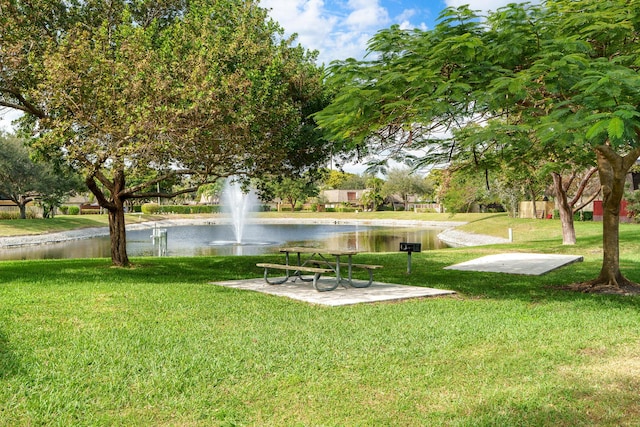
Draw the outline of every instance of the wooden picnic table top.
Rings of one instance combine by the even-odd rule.
[[[308,247],[288,247],[284,248],[280,248],[279,252],[297,253],[326,254],[334,256],[342,256],[355,255],[359,253],[358,251],[352,250],[329,249]]]

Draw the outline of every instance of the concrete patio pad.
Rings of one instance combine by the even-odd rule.
[[[445,269],[485,272],[491,272],[526,275],[541,275],[561,267],[577,262],[583,261],[583,257],[575,255],[542,254],[530,253],[504,253],[500,254],[486,256],[447,267]]]
[[[238,289],[254,291],[285,297],[314,304],[333,306],[338,306],[377,302],[429,297],[454,294],[454,291],[412,286],[374,282],[369,288],[357,288],[340,286],[333,291],[319,292],[315,290],[310,282],[290,281],[280,285],[272,285],[266,284],[263,278],[219,282],[210,282],[215,285]],[[331,279],[321,279],[322,282]]]

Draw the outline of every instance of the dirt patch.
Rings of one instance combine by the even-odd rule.
[[[636,296],[640,295],[640,284],[632,283],[627,283],[620,285],[603,284],[599,285],[591,282],[584,282],[582,283],[576,283],[564,286],[554,287],[557,289],[586,293],[610,294],[613,295]]]

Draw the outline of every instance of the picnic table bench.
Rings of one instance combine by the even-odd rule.
[[[359,252],[352,250],[331,250],[307,247],[291,247],[289,248],[281,248],[280,252],[285,253],[285,264],[267,263],[258,263],[257,266],[265,269],[264,276],[266,282],[273,285],[285,283],[293,276],[293,280],[313,281],[314,288],[319,291],[328,291],[336,289],[338,285],[344,282],[348,283],[351,287],[362,288],[367,287],[371,285],[373,281],[373,271],[383,267],[379,265],[357,264],[352,263],[352,256]],[[352,271],[353,267],[365,269],[369,272],[369,281],[363,285],[352,280]],[[319,280],[321,275],[328,273],[335,273],[336,279],[334,283],[327,287],[323,287],[319,286]],[[277,280],[269,279],[268,275],[270,269],[286,270],[286,276],[282,279]],[[291,252],[297,254],[297,263],[290,263],[290,257]],[[342,276],[341,268],[347,267],[348,274],[346,278]],[[303,277],[303,273],[312,273],[313,277],[309,279]],[[308,258],[303,262],[301,255],[308,254]],[[324,255],[334,257],[335,261],[328,260]],[[347,257],[346,264],[340,257]]]
[[[356,264],[352,263],[350,268],[358,268],[366,270],[369,274],[369,280],[365,285],[355,283],[350,277],[350,285],[357,288],[364,288],[370,286],[373,282],[373,271],[384,268],[382,265],[362,264]],[[308,264],[315,265],[323,265],[323,263],[331,266],[335,266],[335,262],[321,261],[314,260]]]
[[[333,272],[333,269],[304,266],[300,266],[284,264],[264,263],[259,263],[255,265],[265,269],[264,276],[266,283],[274,285],[285,283],[290,277],[289,271],[294,271],[293,275],[300,277],[300,273],[303,272],[313,273],[313,284],[317,289],[317,282],[321,274]],[[286,271],[286,276],[280,280],[269,280],[268,275],[269,269],[277,269]]]

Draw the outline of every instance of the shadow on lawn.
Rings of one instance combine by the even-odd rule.
[[[583,300],[588,301],[601,300],[616,301],[621,304],[640,307],[640,298],[586,294],[561,290],[556,287],[592,279],[597,276],[602,262],[593,256],[583,262],[572,264],[541,276],[526,276],[497,273],[445,270],[444,267],[492,253],[507,252],[508,248],[485,248],[481,249],[473,248],[462,250],[430,251],[412,254],[412,274],[407,274],[407,255],[403,253],[373,253],[359,254],[357,262],[385,265],[383,269],[375,272],[375,281],[457,291],[463,297],[477,297],[499,299],[516,299],[530,302]],[[15,283],[26,283],[49,287],[57,284],[72,286],[77,283],[103,283],[107,286],[134,285],[182,285],[204,284],[214,281],[233,280],[262,277],[263,271],[255,266],[257,262],[282,262],[282,256],[278,254],[254,256],[190,257],[148,258],[133,259],[133,268],[113,268],[108,259],[87,259],[31,261],[27,270],[22,261],[0,262],[0,274],[5,284]],[[635,264],[622,272],[631,280],[640,281],[640,270]],[[354,278],[365,278],[366,272],[354,270]]]
[[[516,299],[530,302],[582,300],[587,301],[603,300],[619,302],[624,305],[640,307],[640,298],[603,295],[585,294],[557,289],[561,286],[589,280],[596,277],[601,267],[601,259],[589,258],[582,262],[572,264],[539,276],[532,276],[482,272],[450,270],[443,269],[457,263],[477,258],[492,253],[491,249],[460,250],[452,257],[450,252],[444,253],[440,251],[413,254],[411,274],[407,274],[407,256],[388,256],[383,260],[376,260],[373,253],[367,261],[373,263],[379,262],[384,264],[385,268],[376,274],[376,280],[393,283],[453,290],[465,297],[477,297],[499,299]],[[624,274],[631,280],[640,281],[640,269],[635,265],[627,269],[628,263],[621,261]],[[510,252],[503,248],[492,252]]]

